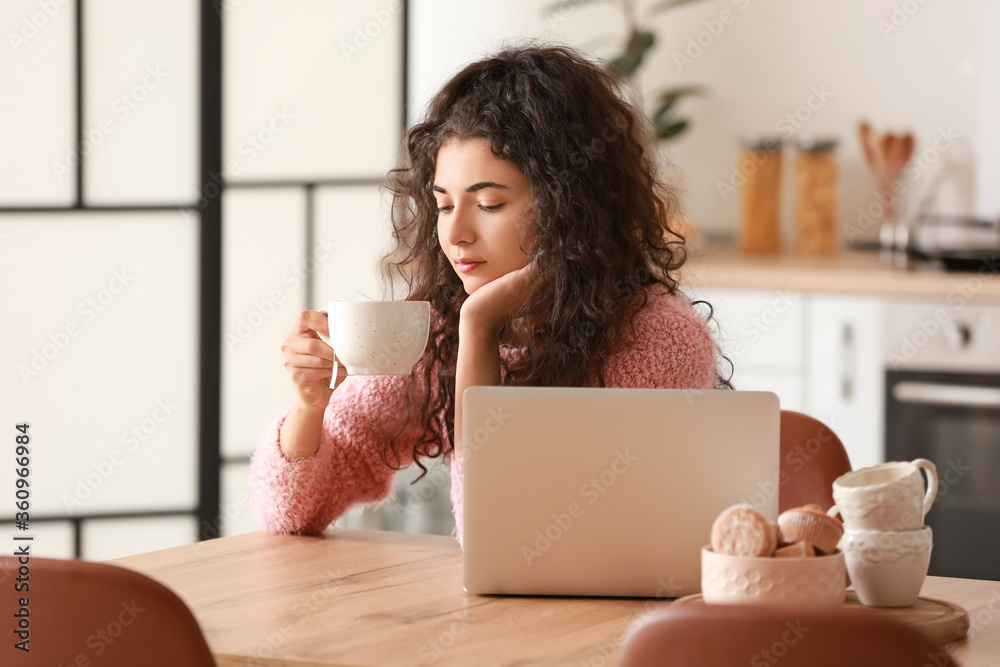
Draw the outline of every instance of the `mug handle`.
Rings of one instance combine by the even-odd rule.
[[[923,501],[923,514],[925,517],[932,505],[936,497],[938,486],[938,477],[935,464],[931,461],[923,458],[912,460],[913,464],[919,468],[923,469],[927,477],[927,487]]]
[[[335,354],[334,358],[330,386],[331,390],[336,387],[336,381],[339,369],[339,365]],[[327,317],[329,330],[332,331],[334,326],[333,313],[324,308],[322,308],[317,311],[328,316]],[[333,346],[330,337],[317,331],[316,333],[322,341],[332,348]]]

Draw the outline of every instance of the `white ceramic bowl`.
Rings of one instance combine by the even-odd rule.
[[[806,558],[784,558],[735,556],[715,553],[709,545],[702,548],[701,567],[702,596],[705,602],[711,604],[757,604],[773,606],[820,607],[838,607],[844,602],[846,593],[846,573],[844,555],[839,550],[829,555]]]

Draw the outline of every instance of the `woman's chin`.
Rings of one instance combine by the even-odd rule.
[[[467,294],[471,295],[490,281],[472,277],[462,277],[463,285]]]

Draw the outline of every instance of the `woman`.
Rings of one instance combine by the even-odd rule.
[[[644,116],[620,96],[619,84],[600,68],[567,47],[530,47],[508,49],[461,70],[432,100],[426,118],[406,134],[401,167],[390,172],[396,249],[386,258],[387,276],[408,282],[408,299],[430,301],[433,316],[429,347],[411,376],[338,377],[337,390],[329,389],[335,352],[319,340],[316,332],[327,332],[327,318],[318,312],[305,310],[281,348],[297,394],[293,406],[267,427],[252,462],[254,509],[259,524],[269,532],[319,532],[352,505],[386,499],[395,470],[428,457],[445,456],[452,468],[452,503],[462,541],[461,392],[470,385],[608,386],[706,389],[729,384],[717,374],[717,351],[705,322],[679,293],[675,274],[685,260],[683,239],[669,228],[678,208],[675,194],[659,181]]]

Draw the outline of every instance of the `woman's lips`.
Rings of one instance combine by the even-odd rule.
[[[460,272],[465,273],[469,272],[475,269],[485,262],[479,261],[466,262],[460,261],[456,261],[456,267]]]

